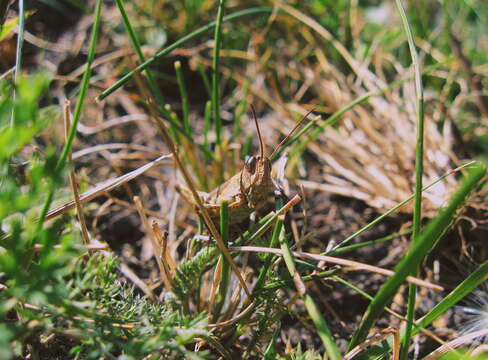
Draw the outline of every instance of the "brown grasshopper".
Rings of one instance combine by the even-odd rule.
[[[256,156],[252,156],[247,159],[242,170],[210,192],[198,192],[214,223],[218,223],[220,215],[221,201],[227,201],[229,210],[229,225],[238,224],[248,218],[251,213],[260,209],[266,204],[269,197],[278,187],[274,182],[271,175],[271,158],[291,136],[313,110],[306,114],[303,118],[290,132],[276,148],[268,158],[264,153],[264,146],[255,110],[251,104],[252,112],[258,135],[260,146],[260,154]],[[177,189],[189,203],[194,204],[193,197],[189,189],[179,186],[178,185]]]

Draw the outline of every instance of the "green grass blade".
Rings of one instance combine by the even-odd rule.
[[[213,337],[209,335],[203,333],[199,334],[195,332],[196,334],[207,342],[213,347],[222,355],[223,359],[230,360],[234,359],[233,358],[232,354],[219,342]]]
[[[383,214],[379,216],[375,219],[362,228],[351,235],[335,246],[331,251],[322,253],[322,255],[330,255],[338,249],[344,246],[353,240],[354,238],[367,231],[376,225],[398,209],[410,201],[416,196],[413,194],[407,198]],[[446,173],[422,189],[425,191],[452,174],[475,163],[475,161],[471,161],[467,163]]]
[[[14,79],[16,80],[20,74],[22,69],[23,45],[24,41],[25,29],[26,11],[25,11],[27,0],[19,0],[19,24],[17,40],[16,49],[16,59],[15,66]]]
[[[186,134],[191,137],[192,131],[189,121],[189,104],[187,92],[182,73],[181,66],[181,61],[176,61],[174,65],[179,89],[182,107],[183,119],[183,128]]]
[[[242,86],[242,91],[241,98],[237,104],[234,109],[234,119],[232,133],[232,140],[239,139],[243,129],[242,128],[241,120],[242,116],[246,113],[247,109],[249,109],[249,105],[247,100],[247,96],[249,92],[250,88],[250,80],[246,77]]]
[[[478,286],[488,279],[488,260],[487,260],[482,264],[464,280],[440,302],[425,315],[423,317],[416,321],[416,325],[424,328],[428,326],[453,306],[461,300]],[[412,334],[413,335],[417,334],[419,330],[415,329]]]
[[[211,96],[211,87],[210,82],[204,68],[203,64],[200,62],[198,62],[197,69],[202,79],[204,86],[209,97]]]
[[[332,334],[325,320],[322,316],[319,310],[314,301],[310,296],[311,295],[306,294],[304,300],[306,308],[311,318],[324,345],[327,354],[329,359],[336,360],[343,359],[336,344]]]
[[[396,0],[397,7],[402,19],[402,21],[407,37],[410,53],[415,74],[416,104],[417,117],[416,132],[415,180],[415,196],[413,216],[413,242],[415,243],[419,236],[421,229],[422,193],[423,161],[424,135],[424,100],[422,78],[418,56],[409,22],[402,4],[401,0]],[[405,335],[402,339],[401,359],[406,360],[408,355],[408,350],[415,313],[416,293],[416,286],[413,284],[409,284],[407,307],[407,323]],[[414,269],[412,273],[413,277],[417,274],[418,270]]]
[[[259,292],[261,288],[262,288],[268,272],[272,264],[274,257],[272,254],[266,254],[263,265],[261,266],[256,283],[254,287],[253,292]],[[277,222],[274,227],[269,247],[272,248],[276,247],[279,241],[278,239],[281,229]]]
[[[66,163],[75,136],[78,123],[80,119],[89,85],[89,81],[91,76],[92,70],[91,66],[94,60],[96,51],[96,43],[98,38],[101,21],[101,11],[102,1],[98,0],[96,4],[94,19],[88,53],[86,67],[81,83],[80,91],[76,105],[74,110],[72,122],[66,142],[64,146],[59,160],[57,164],[57,169],[63,168]]]
[[[479,285],[488,280],[488,260],[482,264],[453,290],[440,302],[425,315],[415,322],[414,328],[412,331],[412,337],[419,333],[421,328],[426,328],[442,315],[474,290]],[[392,350],[392,341],[390,337],[382,348],[378,358],[385,358]],[[377,355],[378,349],[376,348],[372,348],[367,350],[362,354],[361,358],[367,359],[373,352]],[[405,330],[404,326],[400,333],[404,334]]]
[[[424,257],[434,246],[442,235],[446,232],[456,215],[457,210],[463,203],[469,194],[479,183],[486,173],[486,166],[482,164],[478,166],[471,168],[450,200],[449,204],[439,212],[438,216],[429,222],[419,237],[410,250],[395,268],[395,274],[388,279],[376,295],[367,310],[357,330],[350,341],[348,349],[350,350],[365,340],[371,328],[383,311],[387,303],[394,295],[407,276],[409,276],[418,266]]]
[[[222,272],[221,279],[219,286],[219,291],[216,306],[213,315],[213,322],[217,321],[220,314],[226,298],[229,286],[230,274],[230,265],[225,259],[223,255],[221,255]],[[228,201],[221,201],[220,218],[220,231],[223,243],[227,246],[228,245],[229,231],[229,214]]]
[[[70,150],[75,136],[78,123],[80,118],[88,88],[92,69],[91,66],[95,57],[96,48],[96,44],[98,37],[101,20],[101,12],[102,0],[97,0],[95,10],[94,19],[88,53],[86,68],[81,83],[79,96],[75,108],[72,121],[67,139],[63,147],[61,155],[56,165],[55,171],[60,172],[65,167]],[[39,217],[38,228],[39,232],[42,227],[54,195],[54,185],[52,185],[44,204]]]
[[[203,127],[204,142],[203,147],[208,151],[204,153],[205,162],[207,165],[210,159],[210,158],[208,154],[211,153],[211,148],[209,143],[208,136],[210,130],[211,110],[211,102],[207,101],[205,105],[204,112],[204,129]]]
[[[115,0],[118,7],[125,27],[131,41],[132,46],[138,57],[140,62],[144,62],[146,60],[141,48],[140,43],[134,30],[129,19],[124,7],[124,0]],[[150,70],[146,68],[145,73],[150,87],[152,92],[156,98],[158,107],[161,112],[165,117],[169,117],[169,111],[165,109],[164,104],[165,106],[166,102],[157,84],[154,76]]]
[[[277,355],[274,349],[275,344],[281,331],[281,323],[278,323],[278,325],[274,331],[267,347],[263,355],[263,360],[272,360],[277,358]]]
[[[280,233],[279,240],[286,266],[290,275],[294,280],[295,286],[299,294],[304,300],[305,307],[315,326],[324,346],[328,358],[334,360],[340,360],[342,357],[332,334],[318,307],[312,297],[307,293],[302,280],[296,269],[294,256],[288,244],[282,218],[277,218],[277,224],[280,228]]]
[[[358,249],[364,247],[390,241],[396,238],[410,234],[412,232],[411,228],[399,233],[395,233],[385,236],[381,238],[362,242],[355,244],[343,247],[327,252],[327,255],[334,256],[338,256]]]
[[[264,261],[253,289],[253,294],[256,295],[263,289],[263,285],[266,278],[267,273],[271,267],[274,256],[271,254],[267,254]],[[281,228],[276,221],[276,217],[272,217],[272,215],[268,214],[258,222],[257,227],[261,226],[266,223],[270,221],[274,221],[275,223],[272,236],[270,243],[270,247],[274,247],[278,245],[279,240],[278,240]],[[250,229],[239,239],[241,243],[246,242],[245,239],[249,238],[250,234],[254,231]],[[251,311],[249,311],[249,317],[254,311],[254,309],[258,306],[258,302],[255,302],[253,306]],[[241,308],[241,312],[249,305],[246,301]],[[243,320],[247,319],[248,317],[247,315]]]
[[[216,26],[216,22],[212,22],[182,37],[169,46],[165,48],[149,59],[139,65],[120,79],[113,85],[104,91],[98,96],[98,100],[102,100],[111,94],[130,80],[136,72],[140,72],[143,71],[157,60],[162,57],[168,54],[185,43],[196,38],[206,32],[212,29]],[[251,15],[264,14],[272,13],[272,8],[266,7],[256,7],[233,13],[223,17],[222,22],[226,22],[243,17]]]
[[[283,226],[283,220],[281,217],[277,219],[275,227],[279,230],[276,230],[280,233],[278,238],[283,255],[284,260],[289,273],[294,278],[297,271],[295,265],[294,257],[288,245],[288,241],[285,230]],[[299,292],[302,289],[298,289]]]
[[[416,148],[415,191],[415,199],[413,225],[413,232],[414,242],[420,233],[421,212],[422,196],[423,157],[424,139],[424,98],[422,80],[422,75],[413,36],[404,9],[400,0],[395,0],[402,19],[407,37],[411,56],[415,74],[416,104],[417,116]]]
[[[342,270],[336,269],[324,271],[315,273],[311,275],[302,276],[302,280],[305,282],[331,277]],[[257,291],[257,295],[258,294],[263,291],[276,290],[284,287],[289,285],[293,285],[292,281],[286,280],[280,280],[276,281],[264,285],[260,291]]]
[[[219,67],[220,51],[222,39],[222,31],[221,29],[226,0],[220,0],[218,8],[216,24],[214,34],[214,47],[212,63],[212,73],[211,96],[213,118],[215,123],[216,135],[216,143],[221,145],[222,137],[222,124],[220,116],[220,106],[219,83]]]
[[[23,48],[25,28],[26,11],[25,10],[26,0],[19,0],[19,22],[17,38],[16,51],[16,57],[14,75],[14,83],[17,83],[18,78],[20,75],[22,68]],[[11,119],[11,126],[14,126],[15,117],[14,110],[12,110]],[[15,89],[13,95],[15,100],[16,95]]]

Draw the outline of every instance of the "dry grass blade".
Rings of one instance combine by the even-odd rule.
[[[488,329],[483,329],[478,331],[467,334],[449,342],[438,348],[434,351],[424,358],[424,360],[433,360],[438,358],[448,352],[453,350],[458,347],[464,344],[470,344],[474,339],[488,336]],[[461,354],[457,355],[461,358]]]
[[[283,145],[290,139],[292,135],[294,135],[296,131],[307,119],[309,115],[315,111],[315,108],[314,108],[304,115],[302,118],[292,129],[285,137],[276,147],[269,157],[271,159],[273,159],[275,155],[279,153],[280,152]]]
[[[83,248],[84,248],[91,251],[100,251],[109,250],[109,248],[108,244],[104,244],[100,243],[101,244],[90,243],[92,244],[84,245]],[[35,244],[34,247],[34,251],[40,251],[43,247],[43,245],[41,244]],[[53,249],[61,249],[62,247],[62,245],[54,245]]]
[[[369,347],[379,343],[391,335],[393,335],[394,341],[394,350],[391,359],[394,360],[399,360],[400,338],[399,332],[397,329],[389,328],[385,329],[379,333],[374,335],[369,338],[363,343],[359,345],[354,348],[344,356],[343,360],[351,360],[362,351]]]
[[[122,274],[130,280],[145,294],[152,300],[156,300],[157,298],[151,289],[144,281],[140,279],[128,265],[124,263],[120,264],[120,270]]]
[[[159,245],[161,249],[162,262],[166,264],[168,268],[167,271],[170,276],[174,275],[176,271],[176,265],[174,261],[169,252],[168,246],[168,240],[169,232],[165,231],[161,233],[157,222],[153,219],[152,228],[158,241]]]
[[[222,274],[222,257],[219,257],[219,259],[215,268],[214,273],[213,279],[211,283],[211,287],[209,293],[209,298],[207,304],[207,310],[210,314],[211,313],[218,294],[219,288],[220,282],[221,284]]]
[[[9,76],[14,74],[15,68],[16,67],[13,67],[11,68],[2,74],[0,76],[0,80],[2,80],[8,77]]]
[[[128,173],[113,179],[105,181],[80,195],[79,200],[81,203],[85,203],[95,198],[128,182],[139,176],[173,155],[167,154],[161,156],[154,160]],[[74,201],[71,201],[47,213],[46,220],[50,220],[72,209],[76,205]]]
[[[147,219],[143,205],[139,197],[135,195],[134,199],[138,212],[144,226],[147,235],[150,239],[153,249],[153,254],[156,259],[158,265],[161,278],[167,290],[171,292],[172,286],[172,281],[170,272],[168,266],[164,261],[162,249],[160,245],[164,241],[155,222],[153,223],[152,230]],[[161,238],[159,240],[158,234]]]
[[[209,324],[208,326],[209,328],[224,327],[232,324],[244,317],[252,311],[255,307],[255,302],[251,302],[242,312],[235,316],[231,319],[221,322],[213,324]]]
[[[80,225],[82,233],[82,237],[86,246],[90,243],[90,238],[86,224],[78,189],[78,183],[75,171],[71,170],[69,175],[70,183],[74,199],[76,210],[77,208],[77,215]],[[68,138],[71,120],[70,107],[70,103],[68,99],[64,105],[64,114],[65,136],[67,141],[67,137]],[[68,161],[72,163],[72,155],[71,150],[68,156]]]
[[[248,297],[253,297],[231,255],[226,246],[223,242],[221,237],[201,199],[197,191],[194,183],[188,171],[179,157],[176,146],[168,132],[164,123],[159,117],[156,107],[152,99],[142,81],[141,77],[136,73],[135,79],[140,90],[146,102],[150,115],[152,121],[157,128],[174,157],[175,162],[183,177],[188,188],[191,192],[194,198],[196,204],[210,233],[215,240],[219,248],[231,267]]]
[[[371,265],[365,264],[358,262],[340,258],[309,253],[307,252],[302,252],[294,251],[293,254],[296,257],[319,261],[323,261],[327,263],[331,263],[348,267],[348,269],[358,271],[357,270],[374,272],[386,276],[391,276],[395,273],[393,271]],[[228,248],[232,251],[255,252],[259,252],[270,253],[282,256],[284,252],[280,249],[254,246],[234,246]],[[407,277],[407,281],[413,284],[433,290],[438,291],[444,291],[443,287],[428,282],[414,277]]]
[[[157,222],[153,220],[152,225],[152,229],[156,238],[158,245],[158,257],[162,260],[160,260],[163,266],[164,272],[169,281],[169,285],[168,290],[170,290],[172,286],[172,277],[174,273],[171,268],[171,266],[167,259],[172,257],[167,256],[167,243],[168,233],[167,231],[161,232]]]

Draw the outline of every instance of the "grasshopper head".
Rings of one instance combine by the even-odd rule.
[[[258,208],[265,204],[269,195],[273,190],[273,184],[271,176],[271,161],[266,157],[261,155],[249,157],[246,162],[241,174],[241,191],[245,194],[249,207],[253,209]]]

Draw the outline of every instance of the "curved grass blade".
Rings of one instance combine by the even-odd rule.
[[[14,75],[14,82],[17,83],[18,78],[21,72],[22,62],[22,52],[24,40],[25,26],[26,13],[25,8],[25,0],[19,0],[19,23],[17,36],[16,53],[16,57]],[[11,126],[14,126],[15,116],[14,112],[14,108],[12,108],[11,121]],[[15,100],[16,95],[15,89],[13,95]],[[8,2],[6,3],[7,8],[8,10]]]
[[[425,315],[415,322],[418,327],[426,327],[452,307],[472,291],[479,285],[488,279],[488,260],[487,260],[477,268],[478,269],[471,274],[438,304]],[[411,335],[416,335],[419,330],[414,329]]]
[[[79,96],[75,108],[71,125],[68,136],[62,150],[61,155],[56,165],[55,171],[58,173],[63,169],[66,164],[76,132],[77,126],[81,116],[81,112],[83,108],[84,102],[88,89],[91,72],[91,66],[95,57],[96,47],[101,21],[101,12],[102,0],[97,0],[95,10],[94,19],[88,53],[86,68],[81,83]],[[40,214],[39,219],[37,232],[39,233],[42,227],[54,195],[55,186],[52,184]]]
[[[143,71],[158,59],[168,54],[175,49],[187,42],[201,35],[207,31],[212,29],[216,26],[216,22],[212,22],[184,36],[173,43],[139,65],[121,78],[113,85],[101,93],[96,99],[100,101],[104,99],[126,83],[133,77],[135,73]],[[222,22],[230,21],[242,17],[250,15],[264,14],[272,12],[272,8],[266,7],[256,7],[233,13],[223,17]]]
[[[184,131],[188,137],[191,137],[192,130],[189,121],[189,106],[188,95],[181,68],[181,62],[177,60],[174,64],[175,71],[180,94],[181,103],[183,119],[183,127]]]
[[[417,113],[416,134],[415,176],[415,197],[413,213],[413,234],[412,239],[414,243],[417,242],[420,233],[421,227],[422,195],[423,159],[424,137],[424,99],[421,70],[417,52],[411,29],[404,9],[401,0],[396,0],[396,5],[401,16],[407,39],[415,75],[416,109]],[[409,283],[407,307],[407,319],[405,335],[402,339],[400,359],[405,360],[407,359],[410,340],[415,312],[416,294],[416,286]],[[412,276],[417,275],[418,269],[414,269]]]
[[[412,332],[412,337],[419,333],[421,328],[426,328],[447,311],[451,308],[482,283],[488,280],[488,260],[482,264],[472,273],[453,290],[440,302],[425,315],[415,322],[415,326]],[[382,359],[392,350],[392,342],[389,338],[382,348],[383,349],[378,349],[378,347],[366,350],[360,358],[368,359],[375,354],[375,358]],[[405,327],[401,331],[402,335],[405,333]]]
[[[289,246],[284,226],[283,225],[283,218],[282,216],[277,219],[276,226],[280,231],[279,240],[283,255],[284,260],[289,273],[293,280],[294,284],[299,296],[304,300],[305,307],[317,330],[319,336],[324,346],[328,358],[335,360],[339,360],[342,358],[334,338],[327,324],[313,298],[306,292],[306,288],[302,278],[295,266],[295,258]]]
[[[142,51],[139,40],[132,26],[126,11],[124,7],[123,0],[115,0],[118,7],[125,27],[131,41],[132,46],[134,49],[139,59],[139,61],[144,62],[146,59]],[[170,111],[166,110],[164,106],[166,103],[164,98],[157,84],[154,76],[152,72],[148,69],[144,72],[146,73],[147,79],[152,92],[160,105],[158,108],[165,117],[171,118]]]
[[[329,255],[336,251],[337,249],[341,248],[350,242],[356,237],[370,229],[380,222],[385,218],[410,201],[415,197],[414,193],[407,198],[369,223],[365,226],[348,237],[334,247],[331,251],[322,253],[324,255]],[[476,163],[476,161],[471,161],[461,166],[451,170],[440,177],[428,185],[423,188],[423,192],[427,190],[450,175]]]
[[[230,266],[223,256],[221,258],[221,264],[222,268],[221,273],[221,280],[219,286],[219,290],[216,307],[213,313],[213,322],[217,322],[224,304],[227,294],[229,286],[230,275]],[[223,243],[228,247],[229,231],[229,212],[228,201],[225,200],[221,202],[220,217],[220,230]]]
[[[19,26],[17,39],[16,52],[16,60],[14,78],[16,80],[21,72],[22,62],[22,52],[24,40],[26,12],[25,9],[26,4],[26,0],[19,0]]]
[[[219,3],[214,35],[214,47],[212,63],[212,74],[211,97],[213,117],[215,122],[216,136],[216,142],[219,146],[222,141],[222,124],[220,116],[220,108],[219,85],[219,67],[220,51],[222,39],[222,32],[221,27],[223,19],[223,15],[225,7],[226,0],[220,0]]]
[[[413,244],[411,249],[395,268],[395,275],[388,279],[376,295],[368,307],[358,329],[353,336],[348,347],[349,351],[356,346],[365,340],[370,330],[383,311],[388,301],[390,301],[400,286],[405,280],[420,263],[425,256],[430,252],[442,235],[446,232],[456,215],[457,211],[466,199],[469,194],[480,182],[486,174],[486,166],[480,163],[479,166],[471,168],[456,192],[451,198],[449,204],[439,212],[439,215],[428,223],[424,230],[419,236],[418,240]]]

